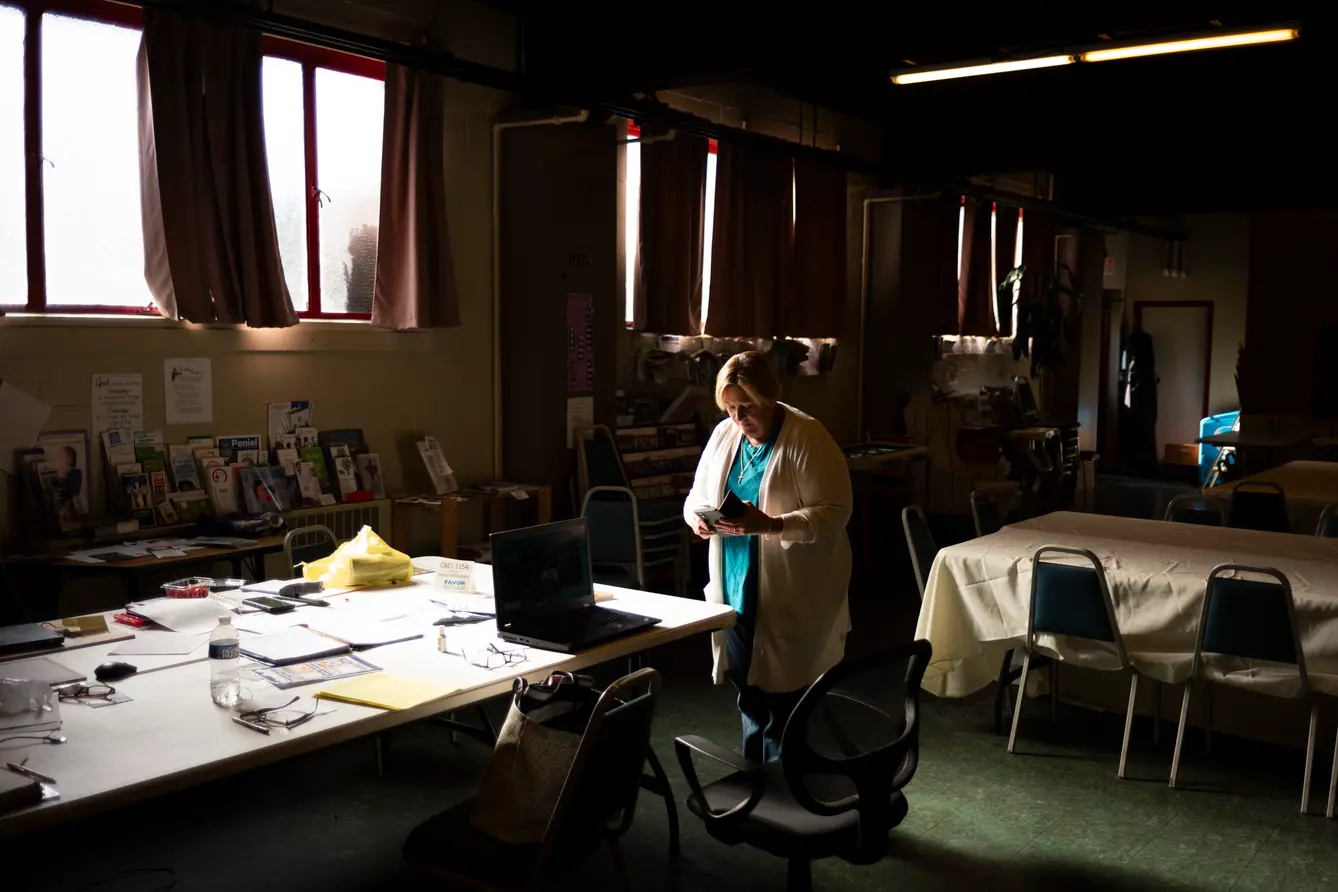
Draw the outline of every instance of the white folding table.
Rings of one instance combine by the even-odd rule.
[[[363,652],[366,658],[386,671],[443,682],[456,688],[449,694],[407,710],[391,711],[342,703],[329,704],[335,709],[291,730],[275,728],[266,736],[232,722],[232,711],[214,706],[209,695],[209,666],[206,659],[153,672],[153,667],[181,661],[181,657],[125,657],[142,671],[113,684],[134,701],[95,709],[79,703],[61,704],[63,745],[18,740],[0,744],[0,761],[28,759],[28,767],[56,778],[61,798],[0,816],[0,837],[33,831],[100,810],[122,806],[446,712],[463,709],[510,691],[515,677],[538,681],[554,670],[574,671],[634,654],[696,634],[731,627],[735,613],[726,605],[600,586],[614,597],[604,605],[662,619],[656,627],[572,655],[529,649],[526,661],[489,670],[437,650],[436,629],[424,618],[424,637]],[[431,573],[403,587],[330,596],[331,610],[383,607],[393,601],[421,608],[433,591]],[[103,644],[56,654],[55,660],[90,677],[98,664],[120,658],[108,655],[117,645]],[[290,694],[312,695],[320,683],[281,691],[244,673],[243,690],[281,703]]]

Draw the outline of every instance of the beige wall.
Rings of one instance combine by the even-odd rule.
[[[449,460],[464,481],[489,477],[493,455],[490,153],[492,120],[504,99],[499,93],[452,82],[448,102],[448,210],[463,326],[453,330],[407,333],[373,330],[367,323],[302,323],[289,330],[256,330],[186,326],[162,320],[120,319],[115,320],[0,318],[0,376],[54,406],[47,429],[90,428],[90,376],[99,373],[139,373],[143,375],[146,428],[163,428],[169,442],[183,442],[188,434],[264,433],[267,401],[311,399],[317,428],[363,427],[370,447],[381,455],[389,489],[397,492],[404,484],[404,470],[396,451],[395,436],[414,429],[438,436]],[[164,428],[162,360],[171,357],[210,357],[213,365],[214,423]],[[0,472],[0,544],[12,534],[13,489],[10,477]]]
[[[1182,220],[1187,237],[1184,279],[1162,275],[1166,260],[1166,247],[1164,241],[1144,235],[1130,234],[1129,239],[1127,277],[1125,284],[1125,311],[1132,323],[1135,302],[1210,301],[1214,306],[1209,408],[1212,413],[1239,408],[1235,380],[1238,346],[1245,341],[1246,311],[1249,270],[1250,218],[1245,214],[1190,215]]]

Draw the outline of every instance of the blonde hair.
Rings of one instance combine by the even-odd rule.
[[[724,363],[718,374],[715,387],[715,401],[720,411],[725,411],[723,396],[724,390],[731,385],[739,386],[760,406],[771,406],[780,398],[782,389],[780,381],[771,365],[761,354],[754,351],[748,351],[733,356]]]

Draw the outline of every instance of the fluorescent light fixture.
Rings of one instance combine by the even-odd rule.
[[[1097,62],[1193,51],[1289,41],[1299,37],[1299,30],[1293,27],[1267,30],[1215,35],[1148,44],[1092,50],[1080,53],[1080,59],[1085,62]]]
[[[1071,64],[1076,61],[1073,55],[1056,55],[1049,56],[946,68],[900,72],[891,76],[891,80],[894,84],[903,85],[1036,69],[1054,67]]]

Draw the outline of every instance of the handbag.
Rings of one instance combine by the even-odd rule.
[[[531,685],[519,677],[513,684],[512,700],[469,820],[477,830],[510,844],[540,843],[574,761],[593,708],[600,696],[591,677],[553,671],[543,682]]]

